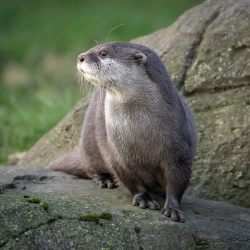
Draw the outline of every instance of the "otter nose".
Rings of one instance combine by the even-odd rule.
[[[77,62],[80,63],[81,63],[85,60],[84,55],[85,54],[80,54],[77,59]]]

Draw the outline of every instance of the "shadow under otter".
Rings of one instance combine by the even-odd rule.
[[[99,45],[78,56],[77,63],[78,69],[86,79],[97,87],[90,102],[84,121],[78,149],[59,158],[50,164],[48,168],[54,170],[92,179],[102,187],[112,188],[119,184],[125,187],[134,195],[133,205],[143,208],[160,209],[159,204],[149,196],[149,192],[154,192],[164,194],[166,201],[162,213],[175,221],[185,222],[184,216],[179,207],[183,194],[189,183],[192,174],[191,167],[196,148],[197,135],[194,120],[191,113],[183,99],[179,94],[172,82],[163,63],[153,50],[141,45],[129,43],[113,42]]]

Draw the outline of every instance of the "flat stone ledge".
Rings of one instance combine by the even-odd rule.
[[[225,203],[200,199],[192,197],[184,197],[181,206],[186,218],[186,223],[176,223],[162,215],[160,211],[145,210],[132,206],[132,195],[119,188],[113,189],[101,189],[93,181],[82,179],[59,172],[55,172],[36,167],[24,166],[2,166],[0,170],[0,249],[165,249],[250,249],[250,210]],[[100,214],[106,210],[112,214],[112,220],[100,220],[99,224],[93,222],[79,221],[79,217],[93,213]],[[32,198],[40,198],[40,204],[26,202],[25,194]],[[154,197],[163,208],[164,199]],[[49,206],[47,210],[42,207],[47,202]]]

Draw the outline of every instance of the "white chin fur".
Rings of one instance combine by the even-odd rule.
[[[81,72],[86,80],[96,85],[97,85],[98,81],[96,76],[98,75],[98,72],[96,68],[94,67],[90,67],[88,64],[84,63],[82,64],[77,64],[77,69],[78,67],[79,72]]]
[[[127,70],[120,70],[122,67],[117,67],[117,62],[111,59],[104,59],[106,60],[101,60],[101,66],[100,64],[98,69],[98,67],[95,63],[91,64],[86,63],[78,64],[77,67],[80,72],[81,72],[86,80],[97,86],[104,87],[108,90],[112,85],[112,88],[117,84],[126,82],[126,78],[128,77],[128,72],[125,71]]]

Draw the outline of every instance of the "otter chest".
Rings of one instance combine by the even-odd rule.
[[[108,138],[110,145],[116,153],[122,157],[124,157],[131,162],[141,163],[154,161],[161,155],[165,148],[164,143],[165,139],[163,140],[162,136],[164,133],[160,127],[159,129],[159,121],[148,110],[135,108],[128,111],[122,107],[112,105],[106,101],[105,106],[105,119]]]

